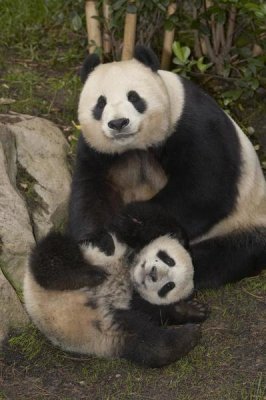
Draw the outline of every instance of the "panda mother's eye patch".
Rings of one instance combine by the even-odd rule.
[[[161,297],[165,297],[169,291],[170,293],[170,291],[175,288],[175,283],[173,282],[169,282],[165,284],[158,292],[158,296]]]
[[[129,91],[127,95],[128,101],[132,103],[132,104],[139,113],[144,113],[147,108],[147,106],[145,100],[139,96],[139,94],[135,91],[131,90],[133,91]]]
[[[106,99],[106,97],[101,95],[98,99],[96,104],[92,111],[93,115],[96,120],[100,120],[105,106],[107,102]]]

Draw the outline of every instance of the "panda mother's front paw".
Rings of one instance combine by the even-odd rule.
[[[151,303],[160,305],[174,303],[189,296],[193,289],[193,267],[191,257],[185,248],[180,244],[178,240],[169,235],[165,235],[157,238],[144,247],[138,256],[137,261],[131,272],[132,280],[135,288],[143,298]]]

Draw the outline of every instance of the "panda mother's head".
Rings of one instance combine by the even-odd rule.
[[[81,78],[85,82],[80,97],[78,113],[80,123],[84,138],[95,150],[105,153],[120,153],[132,149],[144,149],[162,141],[168,136],[170,125],[170,114],[169,97],[165,86],[160,76],[157,72],[159,64],[155,55],[148,49],[138,46],[135,51],[135,58],[131,60],[101,64],[99,59],[95,54],[91,55],[86,59],[81,72]]]

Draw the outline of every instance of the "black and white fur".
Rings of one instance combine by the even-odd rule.
[[[189,252],[185,250],[182,233],[176,228],[167,232],[164,228],[159,232],[161,236],[155,237],[157,233],[145,235],[145,230],[138,226],[134,228],[136,234],[143,240],[143,248],[135,251],[119,241],[113,232],[99,242],[99,247],[92,242],[79,245],[69,236],[56,233],[51,233],[39,243],[32,253],[24,282],[24,296],[26,308],[34,323],[53,343],[68,351],[90,354],[105,357],[121,357],[146,366],[159,367],[175,361],[194,347],[199,339],[199,326],[194,324],[187,324],[179,327],[166,329],[160,326],[166,323],[173,324],[189,322],[200,322],[206,318],[206,309],[192,301],[185,302],[181,301],[190,295],[193,289],[193,267]],[[117,236],[123,235],[123,228],[118,226],[123,218],[123,226],[131,222],[131,216],[138,217],[133,209],[133,214],[119,216],[117,223]]]
[[[176,219],[187,233],[191,246],[195,271],[195,284],[197,288],[214,287],[255,274],[266,265],[266,221],[265,180],[256,154],[252,145],[236,123],[220,108],[213,99],[191,82],[170,72],[159,70],[156,56],[149,50],[140,46],[136,48],[135,59],[101,65],[97,56],[90,56],[85,63],[82,72],[84,84],[79,103],[79,119],[82,130],[78,145],[77,158],[71,193],[69,230],[77,241],[85,240],[96,232],[106,229],[114,217],[130,203],[139,202],[160,206]]]

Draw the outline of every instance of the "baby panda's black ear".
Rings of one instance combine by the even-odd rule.
[[[99,56],[96,54],[91,54],[87,56],[81,68],[80,73],[81,82],[84,83],[89,75],[101,62]]]
[[[151,70],[155,72],[160,68],[160,64],[158,59],[154,52],[149,48],[141,45],[137,45],[135,48],[134,54],[134,58],[148,67],[152,69]]]

